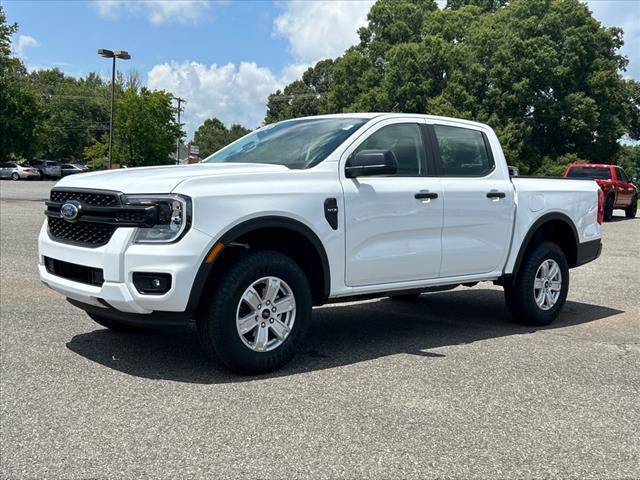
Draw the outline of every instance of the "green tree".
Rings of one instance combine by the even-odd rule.
[[[0,161],[5,160],[11,156],[30,156],[35,148],[35,133],[40,114],[39,100],[36,91],[27,79],[27,72],[21,61],[11,55],[11,36],[17,32],[18,28],[17,24],[7,24],[3,7],[0,4]]]
[[[68,161],[78,161],[82,159],[84,149],[99,139],[108,128],[109,122],[109,88],[96,73],[91,73],[85,78],[76,79],[65,75],[58,69],[36,71],[29,76],[43,98],[42,120],[38,129],[39,153],[46,157]]]
[[[199,148],[199,154],[202,158],[206,157],[225,146],[250,132],[251,131],[237,124],[233,124],[228,130],[220,120],[214,117],[206,120],[196,131],[194,137],[194,142]]]
[[[630,178],[636,178],[635,182],[640,181],[640,143],[635,145],[622,145],[618,163],[625,171]]]
[[[446,8],[440,10],[433,0],[378,0],[369,11],[368,26],[359,30],[360,42],[334,61],[330,71],[328,90],[319,101],[322,112],[365,111],[398,111],[456,116],[488,123],[497,131],[509,163],[519,166],[521,172],[560,171],[569,158],[614,163],[620,153],[619,139],[626,133],[636,139],[640,122],[640,93],[636,82],[623,80],[620,73],[628,62],[619,52],[622,43],[622,29],[604,28],[580,0],[449,0]],[[285,108],[275,108],[267,114],[267,121],[297,116],[297,111]],[[287,87],[295,94],[306,92],[297,80]]]
[[[322,114],[326,109],[324,97],[329,89],[333,64],[333,60],[327,59],[319,62],[305,71],[301,80],[297,80],[285,87],[283,91],[278,90],[268,98],[266,119],[264,123],[271,123],[285,119]]]
[[[170,164],[174,161],[169,156],[174,151],[176,139],[182,134],[181,130],[174,117],[176,113],[171,101],[172,95],[163,91],[152,91],[144,87],[138,89],[131,87],[123,92],[117,99],[114,132],[112,162],[132,167],[153,165]],[[84,149],[85,157],[94,164],[102,162],[107,148],[108,136],[105,132],[102,138],[90,146]]]

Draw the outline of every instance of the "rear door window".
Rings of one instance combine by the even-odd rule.
[[[433,125],[442,164],[442,175],[447,176],[484,176],[493,170],[494,164],[488,153],[483,134],[479,131],[465,128],[441,125]]]
[[[628,182],[629,180],[626,174],[622,168],[616,168],[617,175],[618,179],[623,181]]]

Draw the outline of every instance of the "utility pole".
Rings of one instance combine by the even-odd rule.
[[[174,97],[178,104],[177,109],[177,122],[179,126],[180,124],[180,118],[181,114],[184,110],[181,106],[182,103],[188,103],[183,99],[179,97]],[[180,161],[179,156],[180,145],[181,135],[179,135],[177,140],[176,153],[176,165],[180,164],[179,159]]]

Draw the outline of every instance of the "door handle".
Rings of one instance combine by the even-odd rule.
[[[487,199],[488,198],[494,199],[505,198],[506,196],[505,192],[491,191],[486,194]]]
[[[438,194],[434,192],[421,191],[416,193],[415,192],[414,198],[417,199],[434,199],[438,198]]]

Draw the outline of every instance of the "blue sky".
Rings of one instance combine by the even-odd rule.
[[[210,116],[217,116],[227,123],[240,123],[251,128],[258,126],[264,116],[267,95],[298,77],[310,65],[322,58],[338,56],[357,40],[356,30],[365,23],[372,0],[346,1],[194,1],[184,0],[177,2],[151,0],[121,1],[32,1],[2,0],[9,22],[19,22],[20,30],[13,40],[13,49],[30,69],[57,67],[72,75],[83,75],[94,70],[107,77],[110,73],[110,62],[96,55],[97,48],[124,49],[131,53],[132,60],[119,63],[119,71],[137,70],[144,82],[153,88],[161,88],[187,99],[185,119],[189,137],[202,121]],[[622,26],[626,32],[624,52],[631,61],[625,76],[640,80],[640,0],[595,1],[587,2],[596,17],[606,26]]]

